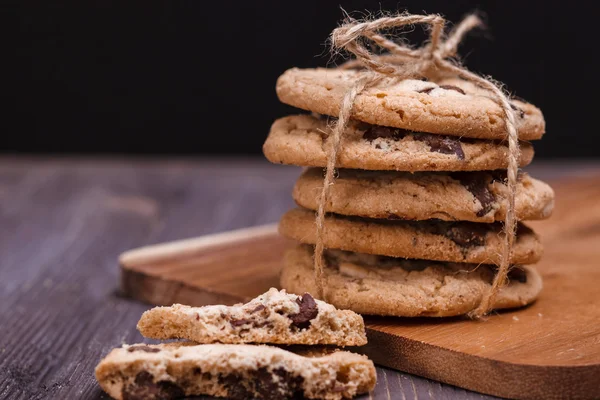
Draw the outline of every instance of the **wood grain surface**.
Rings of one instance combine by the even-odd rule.
[[[144,340],[135,328],[138,318],[148,305],[122,297],[118,292],[119,279],[118,256],[127,249],[240,228],[276,222],[282,213],[293,205],[290,195],[293,183],[299,172],[297,168],[267,165],[264,161],[232,159],[205,160],[41,159],[0,157],[0,317],[0,399],[97,399],[106,398],[95,382],[92,369],[112,347]],[[488,398],[483,395],[385,368],[378,368],[378,384],[374,392],[364,398],[389,399],[465,399]],[[599,170],[600,164],[535,164],[530,168],[536,177],[548,179],[571,174],[588,174]],[[572,216],[584,221],[586,216]]]

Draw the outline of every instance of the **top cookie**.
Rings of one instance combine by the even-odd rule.
[[[456,79],[446,79],[436,83],[411,79],[396,81],[392,78],[384,78],[376,85],[365,90],[357,96],[353,106],[352,118],[372,124],[402,128],[416,131],[461,136],[475,138],[500,139],[506,138],[506,132],[502,109],[490,99],[487,92],[468,82]],[[342,98],[359,76],[360,71],[324,68],[309,69],[291,68],[278,78],[276,87],[277,95],[282,102],[303,109],[332,116],[338,116]],[[527,140],[540,139],[545,132],[545,123],[543,115],[536,106],[516,100],[511,100],[517,115],[517,127],[520,139]]]
[[[300,296],[271,288],[270,290],[247,303],[232,306],[216,305],[200,307],[193,307],[177,304],[170,307],[156,307],[144,313],[138,324],[139,331],[146,337],[157,339],[186,339],[201,343],[251,343],[298,344],[310,345],[321,344],[344,346],[359,346],[367,343],[364,323],[361,316],[349,310],[339,310],[331,305],[319,300],[315,300],[308,292]]]

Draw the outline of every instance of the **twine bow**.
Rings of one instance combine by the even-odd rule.
[[[327,151],[327,165],[316,218],[317,235],[315,250],[315,277],[318,295],[324,299],[323,281],[324,249],[323,241],[325,206],[329,202],[330,189],[334,182],[334,173],[343,134],[348,125],[355,99],[363,90],[376,84],[384,77],[391,77],[397,80],[426,76],[454,76],[470,82],[489,92],[490,98],[502,108],[507,133],[508,147],[507,179],[508,193],[501,261],[490,290],[485,294],[477,308],[470,312],[470,316],[478,318],[488,313],[493,304],[498,290],[505,284],[510,265],[510,256],[515,238],[516,225],[515,210],[515,197],[517,181],[518,164],[520,153],[515,115],[508,98],[494,82],[484,78],[449,60],[456,55],[458,46],[466,33],[475,27],[482,25],[481,20],[474,15],[467,16],[444,40],[444,28],[446,21],[440,15],[422,15],[400,14],[400,15],[363,21],[352,20],[335,29],[331,35],[331,45],[334,52],[345,50],[355,55],[357,59],[341,67],[348,67],[356,63],[366,67],[366,71],[360,72],[360,76],[343,97],[337,121],[333,127],[330,136],[331,143]],[[430,36],[427,44],[420,48],[415,49],[397,44],[379,33],[383,29],[391,29],[416,24],[425,24],[430,26]],[[390,53],[384,55],[375,55],[368,50],[363,43],[365,38]]]

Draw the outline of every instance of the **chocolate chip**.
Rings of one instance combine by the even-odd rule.
[[[483,224],[472,223],[474,224],[460,223],[462,224],[452,226],[444,232],[444,236],[451,240],[458,245],[462,247],[473,247],[485,245],[485,241],[487,229]]]
[[[264,367],[249,373],[247,378],[237,374],[221,375],[219,381],[227,390],[227,394],[228,398],[237,400],[240,399],[303,399],[303,393],[302,385],[304,381],[303,376],[296,376],[290,373],[283,368],[276,368],[271,371]]]
[[[196,314],[196,320],[200,320],[200,318],[199,314]]]
[[[496,199],[492,193],[488,190],[488,176],[483,172],[456,172],[449,175],[454,179],[458,180],[480,203],[482,207],[476,214],[479,218],[485,215],[492,209]]]
[[[254,397],[261,398],[268,398],[273,394],[277,393],[279,386],[277,381],[276,383],[273,376],[265,367],[258,369],[255,373],[256,380],[255,385],[255,391],[259,396]]]
[[[243,376],[236,374],[229,374],[227,375],[220,375],[218,379],[219,383],[224,386],[227,391],[227,398],[234,400],[240,400],[251,399],[255,398],[255,397],[250,389],[247,385],[249,384]]]
[[[315,318],[318,314],[318,307],[313,297],[310,294],[306,293],[300,297],[296,299],[296,302],[299,306],[299,312],[296,314],[292,314],[288,316],[292,321],[292,325],[300,329],[307,329],[310,325],[310,321]]]
[[[123,400],[143,400],[148,399],[165,400],[177,399],[185,396],[185,392],[178,386],[174,383],[169,381],[159,381],[155,383],[151,374],[146,371],[141,371],[136,376],[133,383],[130,384],[123,387],[122,392],[122,396]]]
[[[387,138],[392,139],[396,141],[400,140],[406,136],[410,132],[403,129],[386,127],[382,126],[372,125],[363,133],[363,139],[364,139],[370,142],[378,138]]]
[[[429,94],[430,92],[436,88],[437,87],[428,87],[430,88],[421,89],[416,92],[420,93]]]
[[[465,156],[460,142],[458,138],[448,136],[425,133],[415,133],[413,136],[415,140],[418,140],[423,142],[430,146],[430,150],[436,152],[444,154],[452,154],[456,155],[459,160],[464,160]]]
[[[258,369],[256,373],[256,380],[255,391],[258,399],[271,399],[276,394],[278,394],[277,398],[286,399],[299,399],[303,398],[302,384],[304,380],[302,376],[295,376],[281,367],[273,369],[271,373],[265,368]],[[277,379],[273,378],[277,375]]]
[[[140,351],[150,353],[155,353],[160,352],[160,349],[151,347],[146,345],[136,345],[128,347],[127,351],[130,352]]]
[[[248,324],[252,323],[252,320],[248,319],[237,319],[233,318],[230,320],[230,324],[234,327],[239,327]]]
[[[458,92],[464,95],[466,95],[466,94],[462,88],[452,85],[440,85],[439,87],[446,90],[453,90]]]
[[[255,313],[263,310],[266,309],[266,306],[262,304],[260,304],[252,310],[251,309],[250,314],[254,314]]]
[[[519,107],[518,107],[512,103],[510,103],[511,108],[519,113],[520,118],[524,118],[525,114],[524,110]]]
[[[507,275],[509,280],[512,281],[517,281],[521,283],[526,283],[527,281],[527,274],[525,270],[517,266],[513,266],[509,271]]]

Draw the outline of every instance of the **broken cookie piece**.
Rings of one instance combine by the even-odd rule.
[[[256,346],[251,345],[170,343],[169,344],[124,346],[113,350],[100,362],[95,371],[97,379],[103,389],[112,397],[119,400],[170,400],[185,396],[208,395],[233,399],[284,399],[315,398],[336,400],[367,392],[375,388],[376,374],[373,362],[364,356],[344,351],[334,351],[327,349],[321,353],[315,349],[303,355],[279,348],[264,345]],[[142,348],[149,347],[157,351],[129,351],[133,347]]]
[[[322,344],[344,346],[359,346],[367,343],[363,318],[350,310],[338,310],[333,306],[322,301],[316,300],[308,293],[297,295],[271,288],[270,290],[247,303],[232,306],[216,305],[200,307],[192,307],[178,304],[168,307],[156,307],[144,313],[137,325],[139,332],[146,337],[156,339],[186,339],[201,343],[262,343],[285,344]]]

